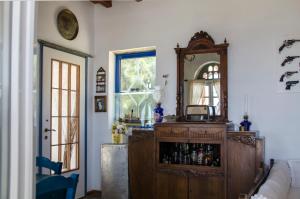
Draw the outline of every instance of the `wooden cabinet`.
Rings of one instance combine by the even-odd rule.
[[[158,194],[163,193],[165,195],[157,195],[158,199],[168,198],[170,196],[165,193],[172,192],[171,199],[179,195],[181,199],[226,199],[226,170],[227,166],[226,157],[226,125],[221,123],[207,124],[179,123],[174,123],[172,124],[160,124],[155,126],[156,150],[156,172],[157,180],[156,188]],[[202,161],[194,160],[193,155],[196,151],[204,151],[205,154]],[[170,189],[170,182],[174,187],[173,183],[179,182],[175,179],[180,179],[180,183],[181,187],[180,192]],[[204,159],[209,157],[209,162]],[[182,151],[184,155],[180,155]],[[180,157],[178,161],[177,155]]]
[[[225,182],[224,177],[212,176],[207,177],[203,176],[201,177],[189,177],[189,199],[220,199],[225,198],[225,188],[224,186]]]
[[[154,199],[155,189],[155,170],[154,172],[155,166],[155,144],[153,131],[138,130],[133,131],[133,135],[129,137],[128,152],[129,176],[130,194],[132,199]]]
[[[239,133],[233,132],[229,132],[227,133],[228,161],[228,198],[233,199],[237,199],[240,193],[248,193],[250,189],[253,185],[254,180],[259,171],[259,169],[264,161],[264,139],[257,137],[255,132],[243,132]]]
[[[173,174],[162,172],[157,172],[156,175],[157,180],[156,183],[156,188],[157,192],[155,198],[160,199],[187,199],[188,197],[188,179],[186,176]]]
[[[255,132],[226,132],[226,124],[218,123],[163,123],[155,126],[154,133],[150,131],[134,131],[133,134],[129,139],[129,161],[130,191],[132,199],[227,199],[237,199],[239,194],[249,192],[260,167],[264,160],[264,139],[258,137]],[[180,145],[189,147],[210,146],[215,155],[213,159],[219,158],[219,162],[217,161],[208,165],[195,163],[186,161],[181,162],[172,158],[172,150]]]

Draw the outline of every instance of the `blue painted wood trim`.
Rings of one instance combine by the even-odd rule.
[[[84,140],[85,144],[85,184],[84,191],[86,196],[87,192],[87,91],[88,87],[87,83],[88,75],[88,57],[86,57],[85,60],[85,119],[84,117],[85,121],[85,125],[84,129],[85,136]]]
[[[92,58],[93,56],[83,52],[75,50],[61,46],[44,40],[40,39],[38,39],[38,42],[44,46],[48,46],[47,47],[55,49],[63,52],[67,52],[67,53],[75,55],[80,57],[87,58],[85,57],[90,57]]]
[[[156,56],[156,51],[154,50],[151,51],[141,52],[122,54],[118,54],[116,55],[115,70],[115,93],[120,93],[121,85],[120,79],[121,71],[121,60],[123,59],[138,58],[147,57]],[[118,95],[115,101],[115,116],[119,115],[120,110],[120,106],[116,105],[120,103],[120,98]],[[119,108],[119,110],[116,109]],[[119,118],[114,118],[117,119]]]
[[[40,73],[39,78],[39,119],[38,136],[39,144],[38,155],[41,156],[42,156],[42,136],[42,131],[43,133],[42,126],[42,116],[43,110],[42,105],[43,97],[42,93],[43,83],[43,47],[44,47],[42,43],[40,43],[40,45],[39,66]],[[42,173],[42,169],[40,166],[37,172]]]
[[[139,58],[145,57],[156,56],[156,51],[149,51],[145,52],[130,53],[124,54],[117,54],[116,57],[115,74],[115,92],[118,93],[120,92],[120,80],[121,66],[120,68],[121,61],[122,59]]]

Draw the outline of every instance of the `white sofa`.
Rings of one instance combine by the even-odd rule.
[[[300,199],[300,160],[287,160],[289,161],[276,160],[274,166],[273,166],[267,179],[265,182],[260,188],[257,194],[250,198],[256,199],[256,198],[279,199]]]

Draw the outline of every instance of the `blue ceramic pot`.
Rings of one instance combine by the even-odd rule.
[[[156,107],[154,109],[154,119],[156,123],[161,123],[163,119],[163,113],[164,109],[162,108],[161,107],[161,103],[157,103]]]

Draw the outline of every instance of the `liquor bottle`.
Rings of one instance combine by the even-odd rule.
[[[197,157],[196,148],[196,144],[194,144],[192,145],[191,160],[191,164],[196,164],[197,162]]]
[[[166,154],[164,154],[162,161],[162,163],[168,164],[168,158]]]
[[[178,143],[175,143],[175,148],[173,150],[173,159],[172,163],[177,164],[179,163],[179,150]]]
[[[183,150],[184,152],[183,145],[184,144],[179,144],[179,155],[178,153],[179,159],[178,157],[179,164],[182,164],[184,162],[183,157],[184,159]]]
[[[211,166],[212,165],[213,157],[212,145],[208,144],[210,145],[207,145],[206,158],[206,166]]]
[[[189,146],[186,142],[185,147],[185,153],[186,155],[189,154]]]
[[[198,151],[197,158],[197,163],[200,165],[204,164],[203,163],[203,159],[204,155],[203,150],[203,146],[204,145],[200,144],[200,147]]]

